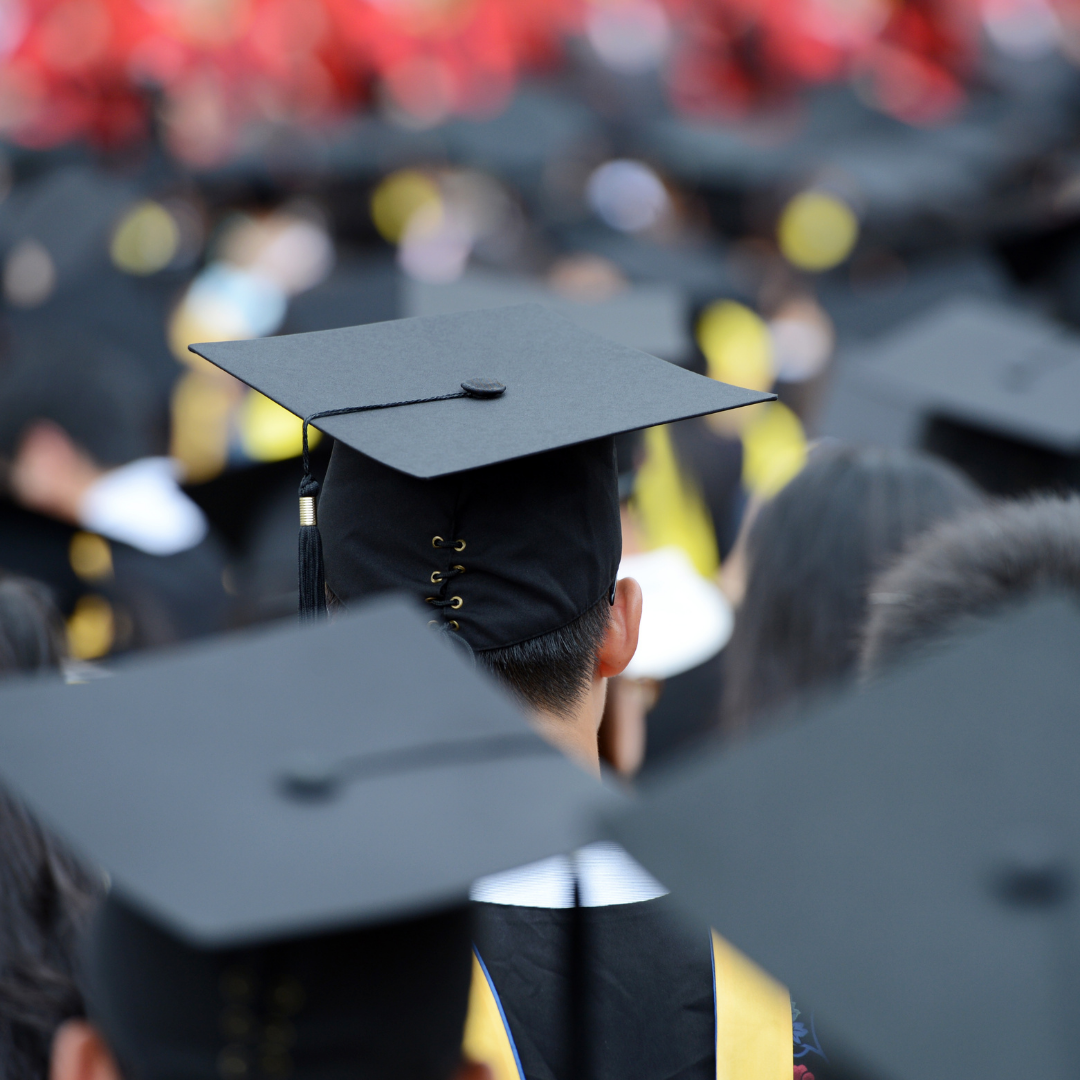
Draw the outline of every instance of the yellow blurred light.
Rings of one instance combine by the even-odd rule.
[[[87,581],[107,580],[113,576],[113,565],[110,546],[107,540],[97,534],[79,531],[72,536],[69,546],[69,559],[71,567],[77,576]]]
[[[207,481],[220,473],[227,464],[231,418],[242,389],[234,380],[210,372],[192,371],[185,374],[174,387],[171,400],[171,437],[170,454],[181,463],[186,481],[196,483]]]
[[[94,594],[85,594],[78,599],[72,614],[67,621],[67,641],[70,654],[77,660],[92,660],[106,655],[112,648],[115,638],[115,619],[112,607],[104,597]]]
[[[797,195],[788,202],[781,214],[777,232],[778,242],[782,253],[795,267],[810,271],[821,271],[836,266],[849,256],[858,238],[859,227],[856,215],[848,205],[837,197],[823,192],[808,191]]]
[[[719,552],[712,520],[698,486],[680,467],[667,427],[659,426],[645,430],[645,457],[635,479],[633,505],[645,544],[650,549],[674,544],[684,550],[700,573],[708,578],[714,575],[719,567]]]
[[[119,270],[136,275],[149,275],[166,267],[176,255],[180,241],[180,231],[175,219],[160,203],[145,199],[132,208],[122,219],[113,233],[110,252],[113,263]]]
[[[267,462],[283,460],[298,456],[302,451],[302,422],[300,418],[255,390],[250,390],[246,395],[240,409],[238,420],[241,445],[245,453],[254,460]],[[317,445],[322,435],[313,427],[309,427],[309,448]]]
[[[751,408],[752,420],[743,428],[743,484],[753,494],[766,499],[773,496],[799,472],[805,463],[807,452],[807,442],[803,426],[794,412],[780,402],[772,402]]]
[[[416,170],[402,170],[392,174],[381,181],[372,194],[371,203],[371,218],[379,234],[390,243],[399,243],[411,219],[421,210],[426,210],[427,214],[441,216],[442,201],[438,186],[428,175]]]
[[[699,320],[697,328],[697,340],[706,358],[709,377],[719,381],[754,390],[768,391],[774,380],[771,340],[767,324],[750,309],[734,301],[716,301],[707,307]]]

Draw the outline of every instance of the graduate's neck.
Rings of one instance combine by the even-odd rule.
[[[571,758],[599,777],[600,767],[598,736],[605,705],[608,679],[621,673],[633,657],[637,645],[642,603],[640,585],[630,577],[618,581],[604,642],[597,653],[592,678],[586,690],[571,709],[558,714],[540,709],[533,710],[534,721],[541,734]]]
[[[569,757],[597,776],[600,777],[600,761],[598,743],[598,733],[606,696],[607,678],[594,678],[587,693],[582,696],[577,707],[572,712],[558,714],[544,710],[535,709],[531,711],[532,718],[541,735]]]

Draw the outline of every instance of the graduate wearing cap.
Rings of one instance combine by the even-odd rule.
[[[5,782],[82,856],[108,871],[112,886],[90,933],[84,959],[88,1019],[62,1025],[53,1046],[52,1080],[315,1080],[350,1077],[395,1080],[484,1080],[488,1069],[463,1060],[462,1044],[473,969],[467,889],[473,878],[580,843],[599,793],[591,779],[532,731],[508,698],[478,676],[399,599],[382,599],[333,626],[310,632],[282,628],[119,664],[114,677],[76,686],[34,679],[0,689],[0,771]],[[468,1041],[486,1053],[483,1029],[473,1024]]]
[[[621,537],[614,436],[621,432],[767,400],[771,396],[720,384],[582,330],[536,304],[491,311],[458,313],[264,340],[192,346],[195,351],[336,438],[323,489],[307,474],[301,484],[300,618],[315,622],[325,617],[325,596],[338,609],[383,592],[404,591],[426,610],[430,623],[496,675],[528,705],[535,723],[550,740],[599,772],[597,738],[607,679],[623,670],[633,655],[640,615],[640,589],[630,578],[617,582]],[[664,889],[616,846],[598,846],[477,882],[474,890],[483,997],[500,1023],[505,1079],[702,1077],[786,1080],[792,1068],[791,1015],[786,994],[764,990],[761,973],[719,962],[707,929],[686,933],[668,914]]]

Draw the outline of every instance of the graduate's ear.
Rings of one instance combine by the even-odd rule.
[[[493,1080],[493,1075],[490,1068],[487,1065],[463,1060],[457,1071],[454,1075],[453,1080]]]
[[[642,607],[642,595],[640,585],[632,578],[622,578],[617,583],[614,602],[611,606],[608,626],[604,641],[597,655],[597,675],[601,678],[607,678],[621,674],[633,657],[637,647]]]
[[[53,1038],[49,1076],[49,1080],[122,1080],[112,1055],[103,1038],[93,1026],[84,1020],[72,1019],[61,1024]]]

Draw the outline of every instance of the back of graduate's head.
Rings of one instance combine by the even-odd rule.
[[[89,1023],[72,1022],[60,1030],[54,1044],[51,1080],[350,1080],[361,1075],[372,1080],[449,1080],[462,1075],[461,1047],[472,965],[468,910],[463,908],[376,927],[290,940],[255,947],[206,950],[186,944],[113,896],[103,904],[87,942],[85,961]]]
[[[613,438],[605,438],[435,479],[418,479],[382,464],[339,443],[335,445],[319,505],[327,588],[332,603],[346,604],[380,592],[405,590],[430,606],[432,622],[466,642],[479,661],[529,704],[554,715],[572,713],[592,682],[610,625],[621,549],[618,475]]]

